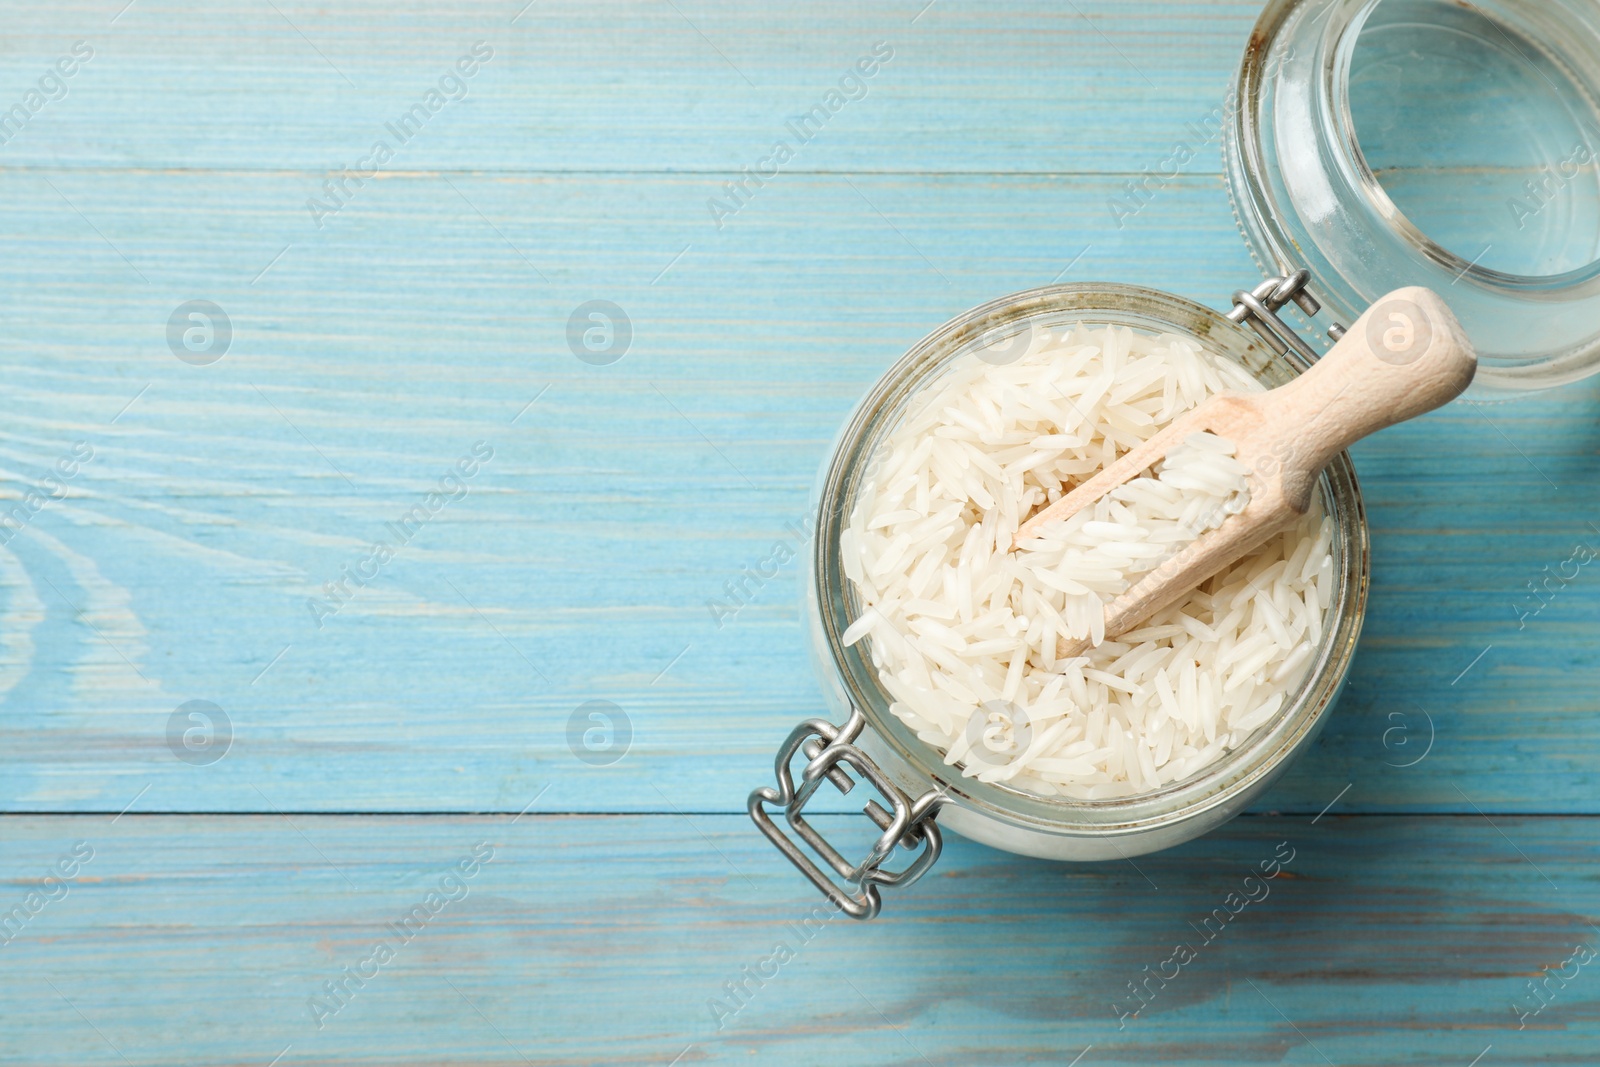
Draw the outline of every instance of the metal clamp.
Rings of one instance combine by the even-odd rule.
[[[1231,321],[1249,325],[1281,355],[1293,351],[1311,364],[1320,357],[1277,313],[1291,301],[1311,318],[1321,312],[1321,305],[1305,290],[1311,276],[1309,270],[1301,269],[1292,274],[1266,279],[1252,291],[1239,291],[1234,294],[1234,308],[1226,315]],[[1347,332],[1342,324],[1332,323],[1327,330],[1328,336],[1337,343]]]
[[[853,744],[866,724],[861,712],[854,709],[846,723],[839,728],[823,719],[805,720],[792,731],[774,760],[778,788],[762,787],[749,794],[748,811],[761,832],[837,907],[852,918],[866,920],[877,916],[882,905],[878,887],[912,885],[938,859],[943,841],[933,818],[946,798],[940,790],[932,789],[914,801],[891,782],[871,759]],[[893,805],[892,814],[872,799],[863,810],[882,832],[865,859],[853,866],[803,818],[802,811],[824,779],[846,795],[856,784],[842,765],[851,767]],[[779,804],[790,827],[857,893],[853,894],[841,887],[774,822],[766,807]],[[909,864],[896,872],[881,867],[897,846],[918,851]],[[797,789],[790,766],[795,753],[803,753],[808,760],[801,774],[802,782]]]

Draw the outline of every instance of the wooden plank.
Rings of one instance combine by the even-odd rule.
[[[817,919],[809,938],[794,931],[820,902],[741,816],[549,818],[532,813],[512,825],[508,819],[328,817],[8,817],[0,840],[6,909],[15,906],[78,841],[94,855],[6,943],[0,985],[8,1016],[0,1063],[34,1067],[189,1063],[311,1065],[772,1063],[1022,1064],[1027,1063],[1320,1063],[1463,1067],[1492,1046],[1484,1064],[1584,1063],[1600,1038],[1600,975],[1571,963],[1521,1030],[1512,1004],[1532,1005],[1529,980],[1600,943],[1594,819],[1498,819],[1498,833],[1479,818],[1245,818],[1199,843],[1130,863],[1066,866],[1012,857],[957,841],[925,881],[891,898],[878,922]],[[1160,970],[1181,943],[1196,953],[1134,1018],[1128,985]],[[485,841],[494,852],[472,877],[439,883]],[[367,975],[336,1002],[324,992],[348,967]],[[740,1001],[723,984],[745,981],[746,967],[767,974]],[[392,927],[419,905],[427,909],[403,941]],[[1276,859],[1284,873],[1267,883],[1249,879]],[[763,964],[787,940],[795,958]],[[394,958],[366,965],[385,941]]]
[[[10,810],[119,810],[144,788],[140,810],[517,810],[543,784],[560,810],[667,810],[654,781],[684,810],[737,810],[791,723],[820,709],[796,614],[797,572],[787,567],[722,627],[706,603],[791,532],[832,435],[859,394],[922,332],[971,304],[1060,276],[1146,282],[1220,305],[1252,273],[1216,178],[1176,185],[1122,232],[1103,209],[1114,179],[791,176],[718,233],[697,215],[703,176],[396,177],[369,189],[320,236],[301,213],[302,175],[59,171],[10,175],[0,223],[10,255],[0,267],[0,348],[8,422],[0,450],[10,485],[36,484],[80,440],[96,455],[6,548],[1,779]],[[1374,811],[1469,811],[1456,787],[1490,810],[1593,812],[1600,753],[1593,696],[1600,669],[1591,635],[1600,589],[1588,567],[1532,618],[1518,619],[1526,585],[1594,539],[1593,384],[1510,406],[1452,409],[1364,444],[1357,454],[1375,530],[1375,584],[1365,646],[1329,735],[1265,806],[1312,813],[1352,780],[1348,804]],[[337,615],[308,607],[482,440],[495,456]],[[632,317],[634,342],[620,363],[592,367],[569,350],[567,318],[588,299],[613,299]],[[175,760],[165,733],[177,706],[194,698],[217,702],[233,721],[233,750],[213,767]],[[166,320],[189,299],[216,300],[235,325],[228,355],[204,368],[173,358]],[[613,701],[632,721],[632,752],[613,768],[579,762],[568,747],[568,720],[589,700]],[[1401,771],[1425,741],[1424,711],[1438,738],[1425,762]]]
[[[1136,17],[1112,0],[1082,0],[1074,4],[906,0],[867,5],[831,0],[786,10],[721,1],[545,0],[450,5],[369,0],[346,4],[207,5],[190,0],[138,0],[129,8],[81,1],[14,12],[0,55],[0,82],[9,108],[80,38],[95,55],[0,153],[6,166],[102,166],[221,170],[291,168],[320,173],[356,163],[390,123],[422,99],[478,40],[494,51],[459,99],[445,104],[397,154],[393,166],[407,170],[738,171],[767,157],[776,141],[787,140],[796,155],[783,165],[797,170],[1134,173],[1159,167],[1181,138],[1196,141],[1192,173],[1220,173],[1220,143],[1185,131],[1222,105],[1260,6],[1250,0],[1145,3]],[[879,41],[894,55],[860,90],[851,83],[818,136],[804,140],[787,132],[788,120],[817,106]]]

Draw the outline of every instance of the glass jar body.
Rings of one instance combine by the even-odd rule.
[[[965,313],[928,335],[882,377],[848,420],[821,474],[816,495],[818,523],[806,585],[806,611],[814,664],[831,710],[838,719],[859,711],[867,727],[856,742],[909,797],[935,790],[944,796],[937,820],[964,836],[1008,851],[1058,860],[1103,860],[1167,848],[1202,834],[1245,808],[1314,738],[1345,679],[1363,618],[1369,578],[1367,528],[1354,472],[1346,455],[1330,466],[1319,487],[1323,509],[1332,517],[1335,588],[1327,622],[1307,675],[1279,718],[1196,776],[1152,793],[1106,801],[1076,801],[1042,797],[963,776],[896,718],[863,644],[845,648],[841,636],[861,611],[840,561],[840,536],[871,473],[872,458],[911,398],[961,355],[1017,333],[1081,322],[1187,335],[1215,354],[1239,363],[1270,388],[1304,370],[1297,357],[1280,355],[1250,331],[1211,310],[1165,293],[1127,285],[1053,286],[1007,297]]]

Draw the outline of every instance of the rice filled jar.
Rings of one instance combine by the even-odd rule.
[[[1357,482],[1348,455],[1340,455],[1319,479],[1312,511],[1324,517],[1316,604],[1321,615],[1294,649],[1291,681],[1230,745],[1167,782],[1135,767],[1125,781],[1070,788],[1032,779],[1030,785],[954,756],[964,741],[944,746],[887,683],[875,641],[895,642],[894,634],[873,635],[861,584],[851,578],[852,525],[887,454],[886,444],[928,393],[961,367],[972,377],[975,358],[998,369],[1038,347],[1037,340],[1090,327],[1197,349],[1238,379],[1270,388],[1283,384],[1310,366],[1303,346],[1287,340],[1274,312],[1291,298],[1294,279],[1276,279],[1255,290],[1255,314],[1225,315],[1173,295],[1140,287],[1106,284],[1052,286],[1005,297],[962,314],[922,339],[877,382],[847,421],[820,475],[815,501],[818,521],[804,590],[813,662],[833,718],[807,720],[792,731],[776,760],[777,785],[752,792],[748,810],[764,833],[835,904],[856,918],[871,918],[880,907],[879,887],[910,884],[937,859],[941,826],[993,847],[1047,859],[1088,861],[1123,858],[1170,847],[1205,833],[1240,812],[1315,738],[1348,673],[1365,610],[1369,578],[1368,534]],[[876,826],[877,839],[863,859],[845,858],[802,814],[819,787],[828,796],[853,789],[862,780],[878,795],[862,809]],[[1182,702],[1181,689],[1164,687],[1161,700]],[[784,810],[787,831],[773,820],[771,808]],[[1196,711],[1190,706],[1173,710],[1192,721]],[[1021,736],[1011,743],[1018,753],[1028,745]],[[974,707],[974,722],[983,725],[983,709]]]

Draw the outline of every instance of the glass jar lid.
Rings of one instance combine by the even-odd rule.
[[[1593,0],[1273,0],[1264,11],[1246,50],[1227,145],[1227,174],[1239,224],[1264,273],[1277,274],[1308,267],[1314,296],[1346,323],[1391,289],[1420,284],[1442,293],[1473,339],[1481,356],[1476,395],[1505,395],[1562,385],[1600,371],[1600,4]]]

